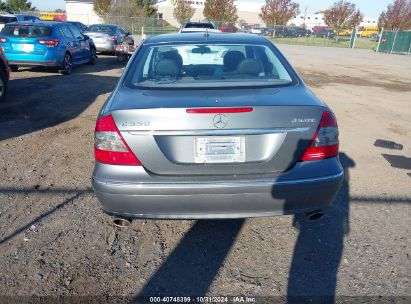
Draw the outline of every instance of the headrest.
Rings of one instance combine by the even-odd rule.
[[[183,65],[183,60],[180,54],[176,51],[167,51],[161,54],[161,59],[167,59],[175,61],[176,65],[177,64],[181,69]]]
[[[223,60],[224,66],[227,70],[228,71],[235,71],[237,68],[240,62],[245,59],[245,57],[243,53],[239,51],[228,51],[224,56]]]
[[[176,77],[180,75],[181,73],[181,69],[175,61],[170,59],[163,59],[158,62],[155,67],[155,72],[156,76],[171,76]]]
[[[238,71],[240,74],[244,74],[256,76],[263,72],[263,66],[260,60],[252,59],[245,59],[240,63],[238,67]]]

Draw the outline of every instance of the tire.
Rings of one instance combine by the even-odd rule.
[[[15,65],[11,65],[9,66],[11,71],[13,72],[17,72],[19,69],[19,67]]]
[[[117,54],[117,60],[120,62],[126,62],[128,58],[127,55],[123,54]]]
[[[1,68],[0,71],[0,103],[5,101],[7,97],[8,89],[8,82],[6,78],[3,70]]]
[[[67,52],[64,57],[63,62],[61,73],[64,75],[68,75],[71,74],[73,69],[72,56]]]
[[[89,63],[91,65],[95,65],[97,59],[96,50],[95,48],[91,48],[90,50],[91,54],[91,57]]]

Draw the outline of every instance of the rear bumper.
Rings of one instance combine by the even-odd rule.
[[[101,52],[115,52],[115,46],[114,42],[110,41],[106,41],[108,42],[100,43],[95,43],[96,51]]]
[[[61,65],[57,62],[53,61],[36,61],[18,60],[10,60],[8,61],[9,65],[21,66],[32,67],[36,66],[51,67],[58,67]]]
[[[127,183],[115,182],[97,178],[95,173],[93,177],[93,186],[96,194],[105,212],[115,215],[132,218],[186,219],[240,218],[292,214],[300,211],[327,207],[332,203],[343,181],[343,172],[340,166],[340,170],[332,174],[319,177],[292,179],[271,178],[229,181],[209,181],[138,183]]]

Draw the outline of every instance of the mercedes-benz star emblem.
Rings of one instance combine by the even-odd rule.
[[[213,124],[216,128],[221,129],[226,127],[228,123],[228,119],[226,115],[222,114],[216,114],[213,119]]]

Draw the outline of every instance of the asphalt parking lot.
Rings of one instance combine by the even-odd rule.
[[[242,295],[265,296],[332,295],[369,296],[411,296],[410,271],[411,267],[410,236],[411,170],[392,167],[388,160],[411,161],[411,58],[406,56],[378,54],[368,50],[359,50],[283,45],[281,49],[315,93],[329,104],[336,114],[340,126],[341,160],[345,170],[345,182],[333,206],[322,220],[311,224],[300,216],[286,216],[256,219],[208,221],[135,221],[126,229],[113,228],[108,216],[102,213],[91,188],[90,178],[93,166],[93,136],[95,119],[101,106],[114,87],[124,67],[112,56],[100,56],[96,66],[80,66],[69,76],[62,76],[55,72],[38,69],[27,69],[11,74],[9,99],[0,106],[0,295],[100,295],[104,296],[177,295]],[[375,147],[374,142],[378,139],[392,140],[405,146],[401,151]]]

